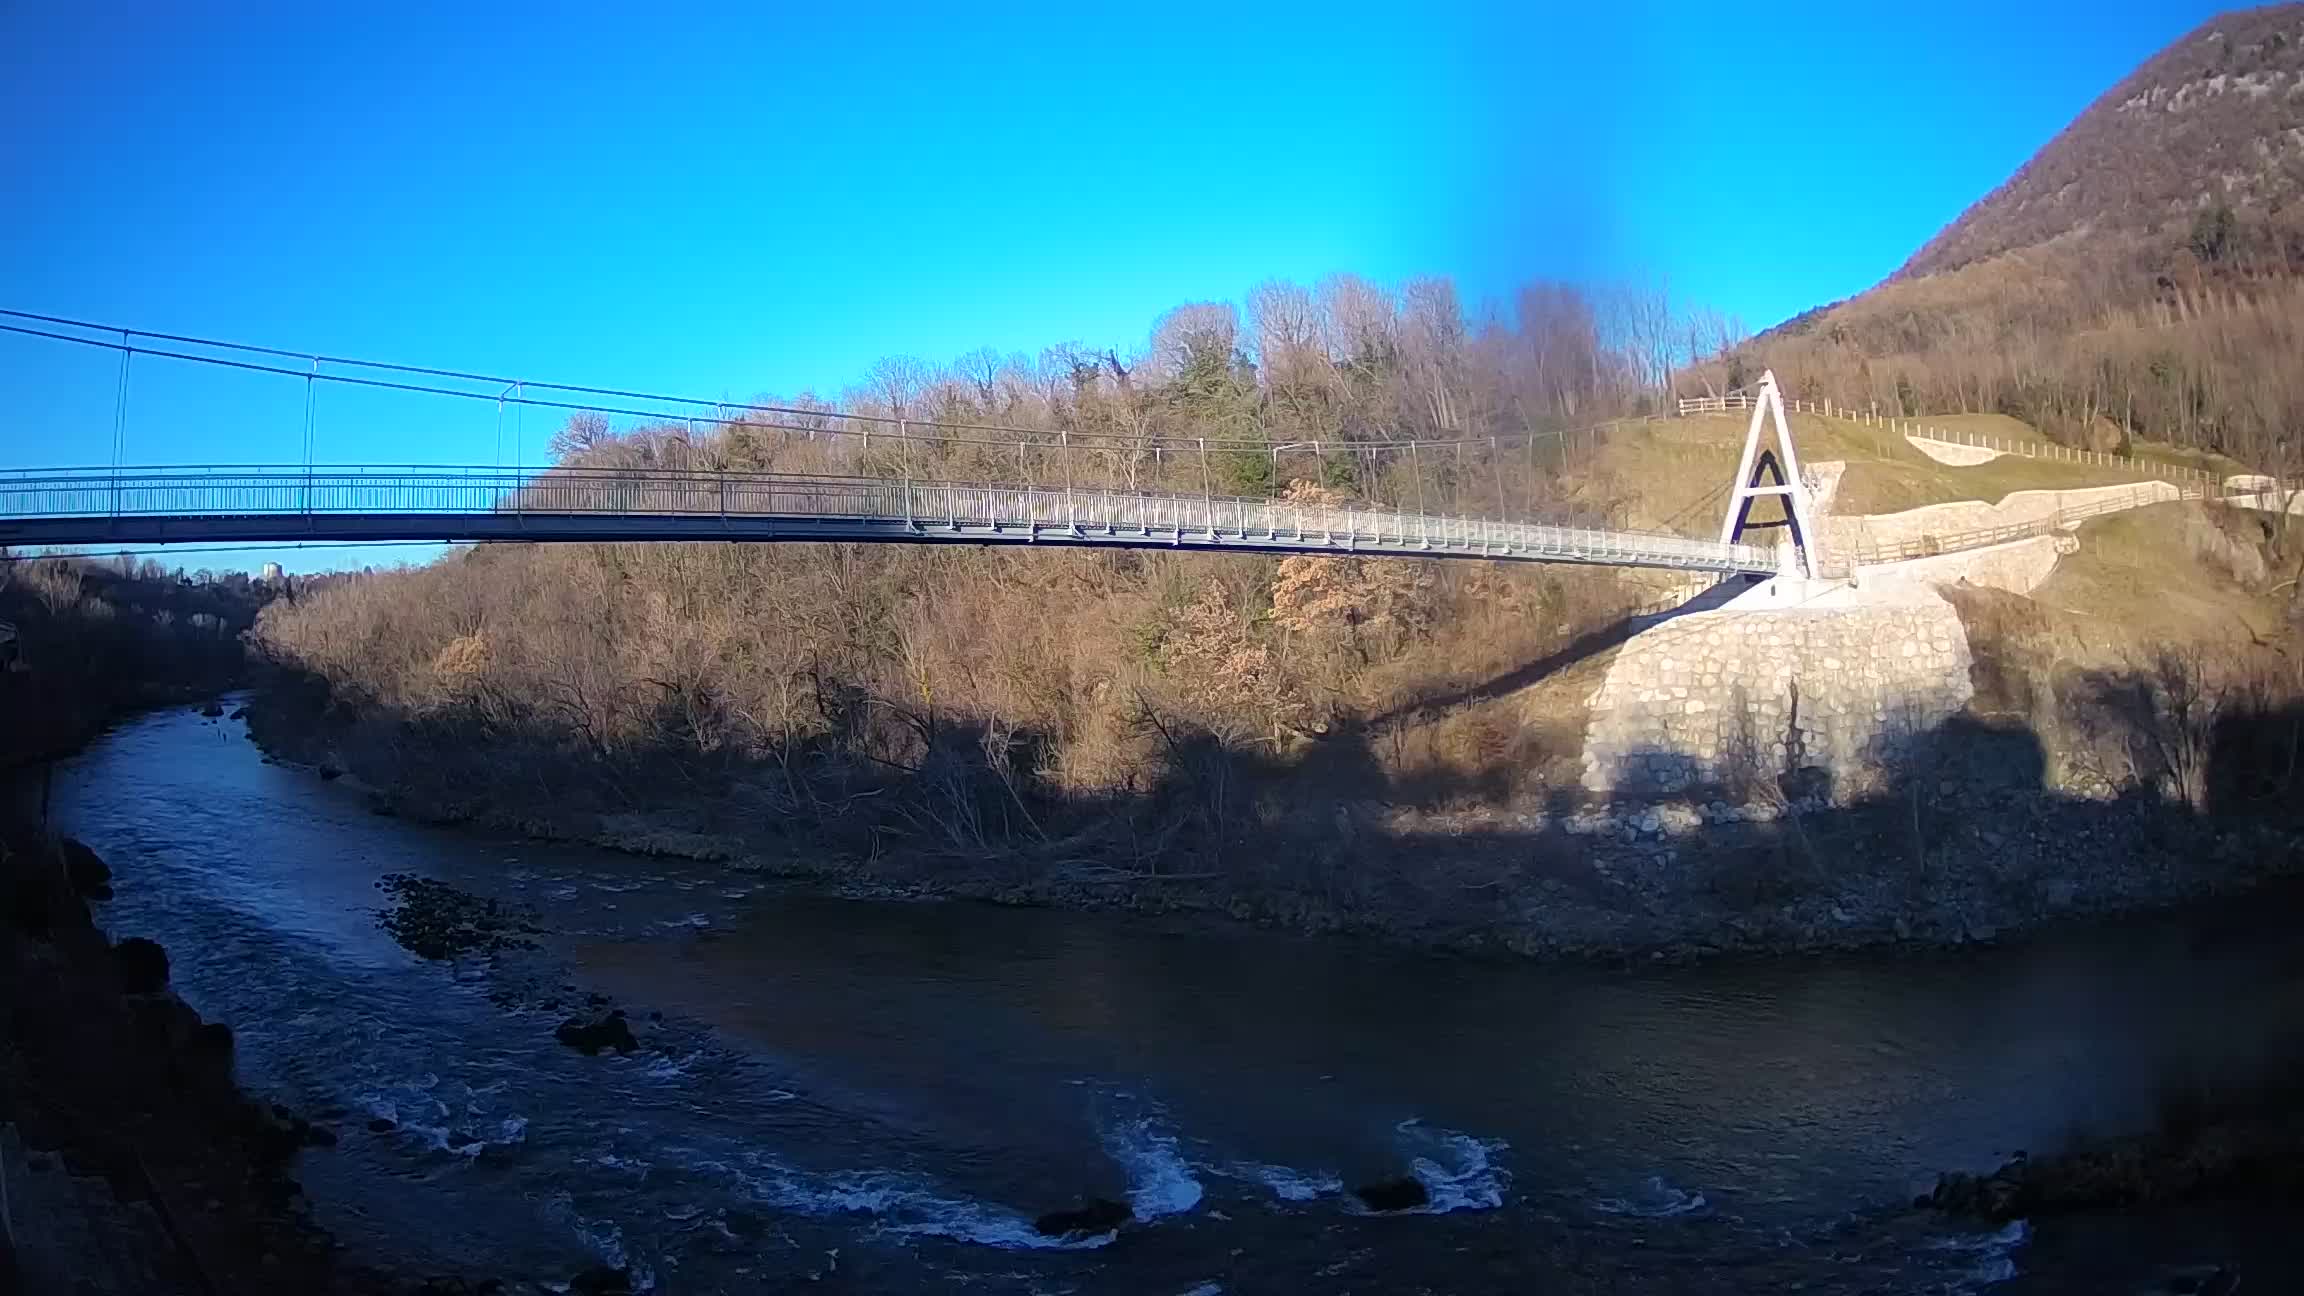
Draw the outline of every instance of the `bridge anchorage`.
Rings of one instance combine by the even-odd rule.
[[[1344,455],[1399,499],[1390,504],[1216,494],[1210,464],[1271,455],[1275,481],[1281,454],[1304,448],[1216,438],[1125,438],[1112,433],[941,422],[903,416],[726,402],[330,357],[0,310],[0,337],[117,358],[109,467],[0,469],[0,545],[23,547],[223,542],[244,543],[720,541],[1010,544],[1457,559],[1650,568],[1757,578],[1814,571],[1810,509],[1773,376],[1766,375],[1718,540],[1602,526],[1540,514],[1540,451],[1567,463],[1569,438],[1603,431],[1314,445],[1311,458]],[[157,366],[266,383],[302,413],[301,464],[131,466],[130,385]],[[366,417],[354,434],[370,445],[409,435],[411,418],[442,426],[474,425],[482,449],[492,413],[496,452],[490,463],[414,466],[318,462],[316,409],[359,407],[362,399],[390,401],[391,414]],[[558,421],[581,415],[664,430],[668,455],[640,468],[530,463],[518,416],[530,407]],[[737,471],[713,457],[716,434],[768,440],[831,472]],[[1779,546],[1746,543],[1745,532],[1775,525],[1749,516],[1758,495],[1783,497],[1793,542],[1789,566]],[[1507,480],[1524,485],[1527,516],[1507,516]],[[1023,484],[950,479],[991,467]],[[1763,417],[1774,419],[1776,452],[1759,449]],[[1138,489],[1144,467],[1167,488]]]

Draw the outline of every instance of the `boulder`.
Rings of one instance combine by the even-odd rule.
[[[196,1084],[220,1090],[230,1088],[234,1068],[235,1040],[231,1026],[221,1022],[210,1022],[192,1026],[180,1048],[180,1073]]]
[[[1035,1219],[1035,1231],[1044,1237],[1082,1237],[1112,1232],[1133,1218],[1132,1208],[1127,1204],[1100,1197],[1090,1197],[1077,1209],[1049,1212]]]
[[[59,840],[58,848],[63,860],[67,878],[75,890],[84,896],[99,899],[108,899],[112,896],[110,868],[93,850],[74,838],[64,837]]]
[[[1368,1210],[1384,1213],[1412,1210],[1428,1205],[1430,1201],[1429,1191],[1421,1181],[1412,1177],[1402,1177],[1364,1185],[1353,1189],[1353,1194]]]
[[[306,1142],[309,1124],[282,1109],[276,1109],[257,1120],[250,1132],[248,1142],[252,1158],[260,1165],[277,1168],[289,1161]]]
[[[317,767],[317,772],[320,778],[325,781],[332,781],[341,777],[344,771],[333,764],[323,763]]]
[[[200,716],[210,718],[219,718],[225,714],[224,709],[219,703],[211,701],[202,706],[199,711]]]
[[[597,1055],[605,1048],[613,1048],[620,1053],[629,1053],[638,1048],[638,1044],[621,1010],[614,1010],[604,1017],[588,1022],[580,1018],[570,1018],[555,1030],[555,1039],[588,1055]]]
[[[1978,1217],[1996,1223],[2015,1218],[2022,1213],[2018,1207],[2023,1195],[2024,1159],[2018,1158],[1994,1173],[1983,1175],[1952,1173],[1941,1176],[1933,1191],[1921,1201],[1925,1204],[1948,1213]]]
[[[113,951],[123,991],[129,994],[152,994],[166,989],[169,978],[169,963],[164,948],[147,938],[132,937],[118,942]]]
[[[195,1040],[200,1038],[203,1022],[199,1014],[175,995],[163,991],[129,994],[125,1002],[129,1020],[138,1039],[158,1056],[192,1050]]]
[[[583,1270],[571,1280],[568,1290],[575,1296],[623,1296],[633,1291],[628,1270],[599,1265]]]

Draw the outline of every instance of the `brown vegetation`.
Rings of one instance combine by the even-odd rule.
[[[386,782],[417,781],[504,801],[631,809],[735,777],[756,781],[764,815],[830,823],[869,811],[874,843],[964,853],[1044,844],[1061,829],[1049,816],[1186,785],[1178,811],[1225,837],[1252,809],[1223,783],[1230,759],[1283,763],[1368,716],[1476,685],[1546,653],[1632,595],[1614,576],[1403,562],[923,548],[916,547],[484,546],[416,571],[374,576],[265,612],[259,642],[279,659],[329,682],[335,700],[362,717],[354,763]],[[1471,737],[1452,763],[1467,777],[1499,755]]]
[[[425,569],[357,578],[267,610],[256,639],[273,658],[323,682],[350,726],[340,740],[352,762],[391,786],[428,786],[460,804],[642,807],[704,795],[766,821],[837,829],[863,850],[978,858],[1009,851],[1151,869],[1172,855],[1216,862],[1247,823],[1299,813],[1276,770],[1298,770],[1335,800],[1371,796],[1413,773],[1414,801],[1506,794],[1540,773],[1518,717],[1484,724],[1455,712],[1521,705],[1485,688],[1652,596],[1648,581],[1606,573],[1389,561],[878,546],[494,545],[459,552]],[[1018,429],[1012,443],[979,436],[844,435],[843,415],[624,428],[579,414],[556,442],[569,466],[692,467],[1045,482],[1281,494],[1310,508],[1353,499],[1491,512],[1504,505],[1603,510],[1622,485],[1593,460],[1590,440],[1541,440],[1544,430],[1637,410],[1664,390],[1662,304],[1611,307],[1563,286],[1531,289],[1515,324],[1472,327],[1444,282],[1413,283],[1397,297],[1342,276],[1311,290],[1270,283],[1252,293],[1247,342],[1229,306],[1193,305],[1163,316],[1140,357],[1054,347],[1037,361],[972,354],[946,370],[890,360],[849,396],[855,413]],[[1410,742],[1378,718],[1413,714],[1427,722]],[[1207,456],[1179,451],[1204,435],[1226,448]]]
[[[2139,439],[2221,454],[2260,471],[2294,472],[2298,447],[2291,431],[2304,417],[2304,372],[2293,359],[2304,352],[2304,283],[2286,279],[2237,284],[2212,280],[2155,290],[2156,276],[2077,249],[2050,248],[2019,252],[1942,275],[1892,282],[1834,308],[1806,328],[1772,331],[1731,357],[1697,367],[1715,383],[1736,383],[1771,366],[1799,388],[1900,416],[1995,412],[2028,421],[2061,441],[2098,450],[2133,452]]]

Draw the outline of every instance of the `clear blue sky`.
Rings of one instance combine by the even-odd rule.
[[[841,387],[884,353],[944,360],[978,345],[1030,350],[1062,340],[1130,346],[1174,303],[1238,296],[1266,276],[1453,274],[1473,301],[1530,276],[1665,275],[1674,292],[1764,324],[1874,283],[2144,57],[2218,10],[2208,3],[1949,3],[1892,13],[1848,4],[1387,5],[923,6],[717,4],[584,6],[43,4],[0,5],[0,306],[290,347],[545,378],[739,397]],[[105,462],[112,428],[108,367],[0,339],[0,389],[19,412],[4,463]],[[299,458],[301,395],[256,394],[238,411],[167,417],[168,392],[138,388],[128,442],[134,462]],[[321,421],[322,460],[459,461],[492,457],[492,415],[455,427]]]

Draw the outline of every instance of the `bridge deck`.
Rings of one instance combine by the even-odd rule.
[[[556,469],[539,475],[495,469],[233,468],[0,473],[0,544],[20,546],[208,541],[808,541],[1006,544],[1447,557],[1774,574],[1776,556],[1756,547],[1640,532],[1266,500],[1054,487],[1015,487],[765,474]]]

